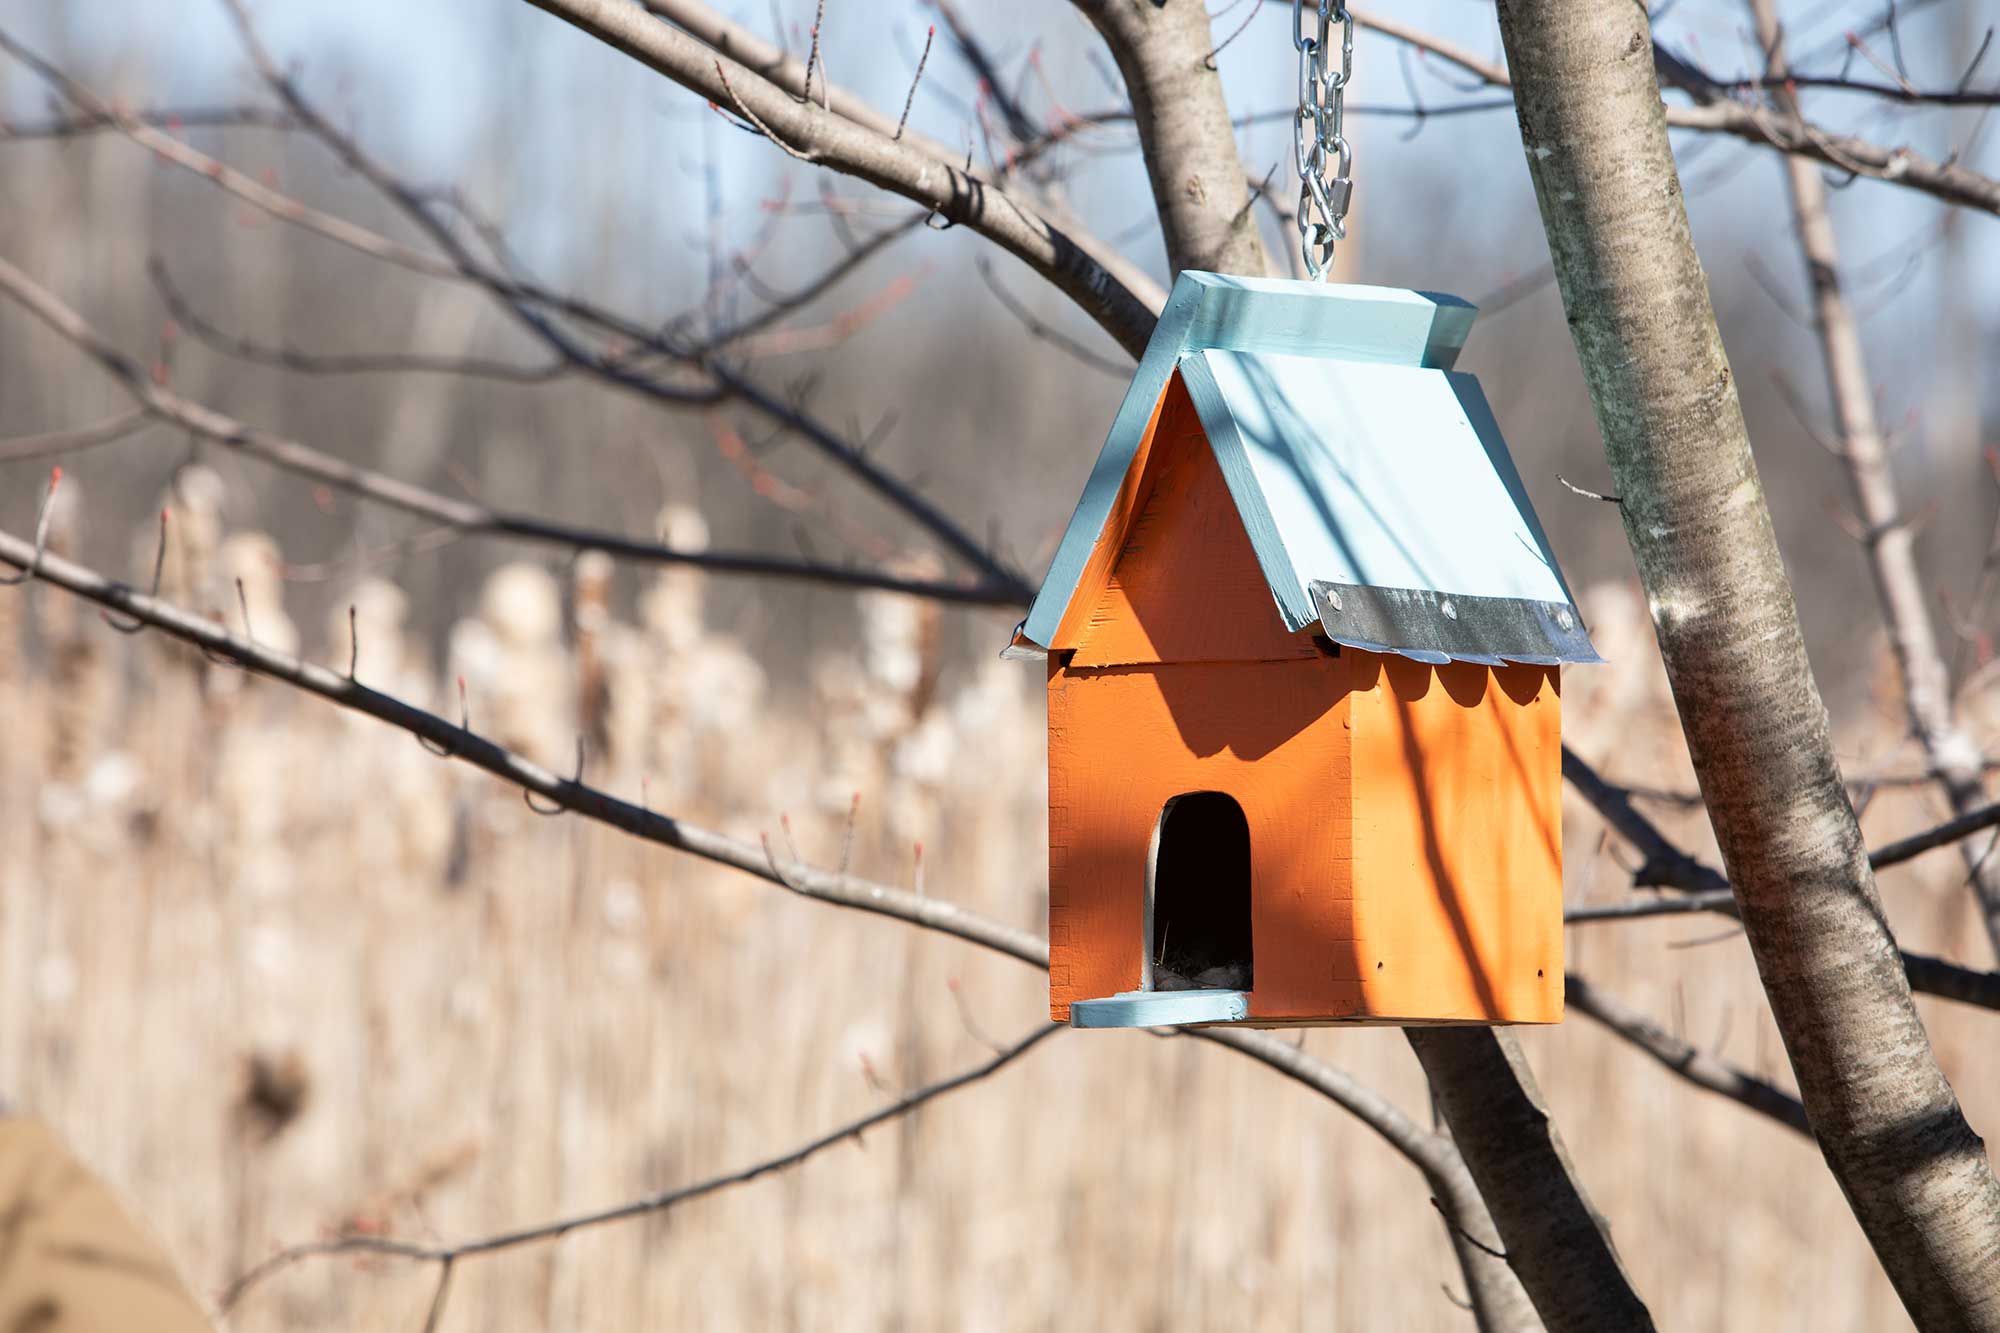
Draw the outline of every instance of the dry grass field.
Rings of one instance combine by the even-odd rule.
[[[564,818],[540,818],[495,782],[428,756],[408,737],[105,626],[45,588],[0,597],[0,1089],[55,1125],[142,1210],[205,1296],[279,1246],[355,1229],[446,1241],[578,1212],[757,1161],[964,1066],[1044,1020],[1042,976],[951,940],[796,900],[761,883]],[[1449,1248],[1417,1174],[1338,1109],[1223,1051],[1141,1034],[1064,1033],[998,1075],[784,1173],[651,1217],[461,1263],[443,1328],[1123,1329],[1463,1328]],[[942,660],[932,614],[880,594],[864,601],[865,653],[822,661],[808,687],[765,690],[733,641],[708,630],[697,576],[661,576],[628,614],[523,565],[497,574],[438,669],[399,636],[394,599],[372,584],[359,675],[434,697],[434,680],[464,674],[474,721],[558,763],[578,728],[603,736],[602,782],[736,833],[793,838],[802,851],[1032,926],[1044,911],[1041,708],[1032,667]],[[1707,1098],[1576,1016],[1523,1037],[1584,1174],[1664,1328],[1893,1329],[1905,1319],[1810,1144],[1730,1104]],[[1595,980],[1741,1065],[1788,1078],[1742,942],[1718,918],[1572,928],[1571,958]],[[1585,599],[1601,644],[1621,664],[1567,678],[1571,742],[1618,780],[1686,791],[1692,783],[1630,594],[1601,588]],[[251,1291],[227,1321],[236,1330],[418,1328],[434,1271],[402,1260],[303,1261]],[[1906,943],[1984,962],[1949,852],[1892,873],[1883,887]],[[1396,1032],[1315,1030],[1306,1046],[1421,1112],[1422,1080]],[[2000,1087],[1975,1015],[1925,1001],[1934,1039],[1976,1125],[2000,1115]],[[1573,800],[1566,835],[1571,901],[1613,900],[1624,891],[1623,852]],[[1929,798],[1885,791],[1866,815],[1877,839],[1935,818]],[[1887,723],[1844,738],[1855,769],[1909,768]],[[275,591],[252,612],[261,638],[289,633]],[[1648,808],[1700,847],[1698,819],[1658,802]],[[345,662],[337,624],[323,651]]]

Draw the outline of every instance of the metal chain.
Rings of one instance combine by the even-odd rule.
[[[1306,33],[1306,0],[1294,0],[1294,43],[1299,55],[1298,77],[1299,103],[1294,125],[1295,160],[1301,184],[1297,220],[1304,263],[1312,279],[1320,281],[1331,267],[1336,241],[1345,239],[1345,220],[1352,198],[1352,148],[1343,132],[1343,101],[1352,70],[1353,22],[1343,0],[1316,0],[1317,31]],[[1339,67],[1329,71],[1327,57],[1334,26],[1340,28]]]

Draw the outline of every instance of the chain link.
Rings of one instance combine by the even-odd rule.
[[[1294,124],[1295,161],[1301,184],[1297,220],[1304,263],[1312,279],[1320,281],[1331,267],[1336,241],[1345,239],[1345,218],[1352,200],[1352,148],[1343,132],[1343,97],[1352,73],[1353,22],[1343,0],[1316,0],[1316,30],[1308,34],[1306,0],[1293,0],[1294,18],[1293,42],[1298,53],[1298,109]],[[1339,68],[1327,68],[1334,27],[1339,27]]]

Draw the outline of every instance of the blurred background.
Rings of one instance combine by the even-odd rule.
[[[426,755],[408,738],[103,624],[48,587],[0,594],[0,1096],[52,1120],[147,1216],[204,1295],[280,1245],[356,1228],[448,1240],[602,1205],[756,1160],[979,1058],[1044,1015],[1042,976],[942,939],[796,902],[744,877],[525,808],[511,790]],[[584,732],[601,785],[737,834],[793,837],[801,851],[1040,930],[1047,902],[1040,672],[995,658],[1017,616],[812,586],[631,567],[438,532],[157,425],[65,459],[59,548],[111,574],[144,581],[168,506],[178,534],[162,589],[236,624],[235,579],[257,639],[344,667],[383,689],[451,714],[461,678],[474,724],[561,770]],[[1463,1328],[1450,1252],[1416,1173],[1333,1107],[1216,1049],[1095,1032],[1057,1037],[1016,1068],[789,1174],[672,1213],[461,1266],[445,1327]],[[809,449],[733,407],[671,411],[587,377],[305,372],[244,351],[550,360],[487,293],[387,266],[272,219],[113,132],[53,133],[72,110],[28,67],[0,62],[0,251],[187,397],[434,490],[623,534],[944,571],[923,534]],[[262,36],[339,126],[415,185],[456,189],[535,278],[654,325],[723,330],[812,281],[908,206],[788,158],[679,88],[528,6],[488,0],[263,0]],[[1478,373],[1609,666],[1568,672],[1568,740],[1612,779],[1665,792],[1647,811],[1711,856],[1679,735],[1615,510],[1565,490],[1607,483],[1510,110],[1438,61],[1366,32],[1355,50],[1356,197],[1341,279],[1453,292],[1484,307],[1460,367]],[[1127,358],[1037,276],[969,231],[914,228],[740,353],[745,376],[847,435],[1037,580],[1126,385]],[[1582,1172],[1664,1327],[1898,1328],[1906,1320],[1809,1142],[1687,1087],[1579,1019],[1522,1035]],[[1918,772],[1837,461],[1779,157],[1738,140],[1675,135],[1688,205],[1849,776]],[[1985,585],[1994,526],[1996,221],[1864,179],[1831,196],[1877,395],[1965,714],[1983,742],[2000,733]],[[307,134],[193,114],[273,105],[219,4],[0,0],[0,30],[123,107],[188,113],[169,132],[309,205],[421,246],[392,205]],[[1790,1080],[1742,939],[1715,919],[1573,928],[1572,960],[1691,1040],[1782,1083]],[[5,443],[124,412],[123,390],[17,307],[0,308],[0,528],[32,531],[50,465]],[[1101,42],[1066,3],[959,6],[1030,114],[1051,125],[1124,102]],[[1237,115],[1247,169],[1291,196],[1289,4],[1216,0],[1219,63]],[[343,1259],[293,1268],[245,1300],[231,1328],[417,1327],[430,1293],[426,1269]],[[1108,123],[1067,141],[1040,187],[1164,283],[1168,275],[1131,126]],[[938,14],[925,4],[828,2],[819,41],[830,77],[894,116]],[[1807,112],[1829,127],[2000,172],[1985,113],[1807,91]],[[1958,860],[1941,853],[1884,877],[1904,944],[1991,967]],[[1002,155],[989,94],[941,24],[910,124],[984,163]],[[1902,3],[1894,39],[1916,85],[1953,85],[2000,12],[1993,0]],[[1740,6],[1681,0],[1656,18],[1659,40],[1720,78],[1762,69]],[[1882,17],[1869,4],[1782,4],[1796,66],[1877,77],[1845,39]],[[1424,1085],[1398,1033],[1314,1030],[1303,1042],[1422,1115]],[[1923,1001],[1935,1043],[1976,1127],[2000,1116],[2000,1084],[1970,1013]],[[1565,827],[1570,901],[1616,900],[1630,878],[1598,820],[1573,801]],[[1395,17],[1499,60],[1490,4],[1410,0]],[[1930,788],[1889,783],[1865,807],[1872,841],[1916,830],[1946,813]],[[815,14],[810,0],[742,0],[730,17],[803,52]],[[149,263],[212,331],[175,316]],[[1260,208],[1275,253],[1292,238]]]

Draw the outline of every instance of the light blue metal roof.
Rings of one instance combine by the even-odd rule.
[[[1052,642],[1159,399],[1175,369],[1183,378],[1287,629],[1320,623],[1335,642],[1431,660],[1597,661],[1490,410],[1473,377],[1450,371],[1476,312],[1457,298],[1386,289],[1181,274],[1021,635],[1035,646]]]

